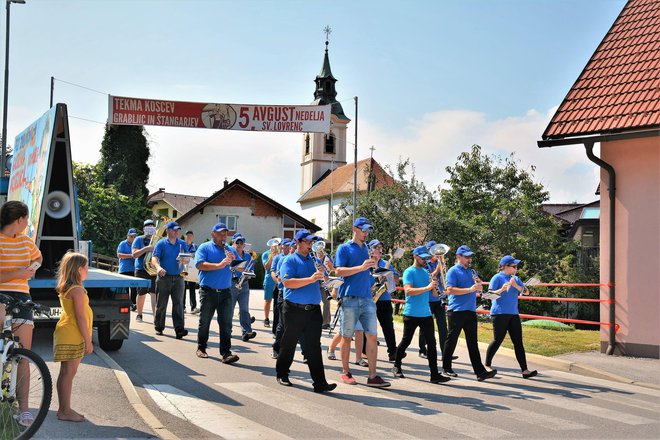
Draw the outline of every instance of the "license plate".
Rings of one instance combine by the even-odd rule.
[[[35,320],[54,319],[59,319],[61,316],[62,312],[62,308],[60,307],[52,307],[49,309],[49,313],[50,317],[44,314],[35,314],[34,317]]]

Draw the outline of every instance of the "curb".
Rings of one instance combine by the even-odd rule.
[[[106,364],[110,368],[114,371],[115,376],[129,402],[135,411],[142,419],[155,433],[158,437],[164,440],[180,440],[178,437],[168,430],[165,427],[151,411],[142,402],[135,388],[127,374],[120,365],[115,362],[105,351],[95,344],[94,351]]]

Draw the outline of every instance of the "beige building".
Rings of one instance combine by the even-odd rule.
[[[207,197],[185,195],[165,192],[165,188],[159,188],[159,190],[149,195],[147,199],[147,204],[152,210],[153,215],[157,217],[164,216],[174,220],[185,214],[205,200]]]

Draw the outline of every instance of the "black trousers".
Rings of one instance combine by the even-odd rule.
[[[487,371],[482,363],[480,353],[478,347],[477,324],[477,319],[476,312],[472,311],[447,311],[448,325],[448,334],[446,343],[443,349],[443,369],[447,371],[452,369],[452,359],[461,331],[464,331],[467,346],[471,363],[475,374],[479,375]],[[431,356],[429,350],[429,357]]]
[[[521,322],[518,314],[498,314],[492,316],[494,339],[490,343],[487,350],[485,366],[490,366],[493,358],[508,332],[514,347],[516,358],[522,371],[527,370],[526,356],[523,343]]]
[[[391,301],[376,301],[376,307],[377,319],[381,327],[383,334],[383,336],[386,342],[388,355],[395,355],[397,350],[396,339],[393,321],[393,310]],[[366,342],[365,347],[366,349]]]
[[[322,315],[320,306],[316,305],[302,306],[285,300],[282,307],[283,333],[276,365],[277,377],[288,377],[299,338],[307,361],[308,367],[315,387],[321,387],[327,384],[321,353],[321,347]]]
[[[447,326],[445,308],[442,301],[429,302],[433,317],[434,317],[438,331],[441,353],[442,351],[447,339]],[[420,331],[419,336],[419,349],[420,353],[427,353],[427,343],[423,332]]]
[[[438,377],[437,353],[434,332],[433,316],[421,317],[415,317],[403,315],[403,321],[404,327],[402,339],[397,348],[396,352],[395,367],[401,367],[403,356],[407,348],[410,344],[418,327],[420,328],[420,333],[423,333],[429,342],[428,353],[428,361],[431,377]]]
[[[273,294],[274,298],[273,316],[272,327],[272,333],[277,335],[277,331],[281,316],[282,306],[283,292],[276,287]]]
[[[196,282],[186,281],[185,284],[184,297],[183,302],[184,308],[185,310],[186,296],[186,291],[187,291],[190,299],[189,299],[191,310],[195,309],[197,308],[196,289]]]

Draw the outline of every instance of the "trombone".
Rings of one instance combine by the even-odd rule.
[[[441,282],[443,290],[446,294],[447,289],[446,276],[447,272],[445,259],[444,256],[448,253],[451,248],[447,244],[440,243],[433,246],[428,250],[430,254],[437,257],[439,261],[438,264],[441,277]]]

